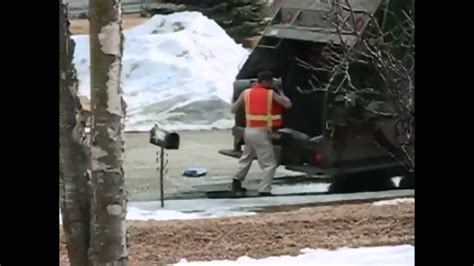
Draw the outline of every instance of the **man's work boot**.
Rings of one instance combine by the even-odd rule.
[[[238,192],[243,192],[247,191],[246,188],[242,187],[242,182],[240,180],[234,179],[233,178],[232,185],[232,190]]]

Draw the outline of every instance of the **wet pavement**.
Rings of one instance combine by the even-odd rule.
[[[216,186],[212,189],[227,189],[237,168],[237,159],[224,156],[217,152],[221,149],[231,148],[233,141],[231,130],[214,130],[212,131],[186,131],[180,132],[180,149],[167,151],[168,164],[164,184],[165,197],[169,199],[198,197],[200,191],[201,195],[207,186]],[[129,201],[143,201],[158,200],[160,196],[160,182],[157,170],[156,154],[158,150],[156,146],[149,144],[149,133],[126,133],[126,150],[124,166],[126,176],[125,180],[128,193]],[[320,181],[306,178],[299,173],[286,170],[282,167],[278,167],[274,181],[276,185],[283,182],[288,184],[307,181],[316,182]],[[243,185],[251,189],[257,186],[260,179],[261,171],[257,163],[254,163]],[[195,178],[182,176],[183,172],[187,167],[201,167],[207,169],[207,176]]]

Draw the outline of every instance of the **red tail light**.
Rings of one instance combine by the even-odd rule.
[[[318,163],[321,161],[321,154],[317,151],[315,151],[314,154],[314,160],[317,164]]]

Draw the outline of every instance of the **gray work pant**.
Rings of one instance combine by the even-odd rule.
[[[245,128],[244,139],[245,143],[243,153],[238,163],[239,167],[235,177],[238,180],[243,181],[251,168],[252,162],[256,155],[259,164],[263,172],[263,178],[260,183],[258,190],[260,192],[271,192],[271,187],[277,166],[277,162],[275,156],[272,141],[271,143],[270,132],[265,128]]]

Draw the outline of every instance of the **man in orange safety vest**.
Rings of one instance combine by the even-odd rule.
[[[259,195],[264,196],[270,196],[272,183],[278,163],[275,156],[273,146],[271,139],[271,132],[276,130],[282,126],[282,116],[283,108],[291,108],[291,102],[282,92],[278,93],[272,89],[273,83],[273,74],[268,71],[263,71],[258,74],[258,81],[250,88],[245,90],[232,105],[232,112],[236,112],[240,106],[245,105],[246,126],[244,136],[244,140],[245,144],[242,156],[239,160],[239,165],[237,173],[233,179],[232,186],[232,191],[246,191],[242,184],[251,167],[253,159],[256,157],[260,166],[263,171],[263,177],[258,189]]]

